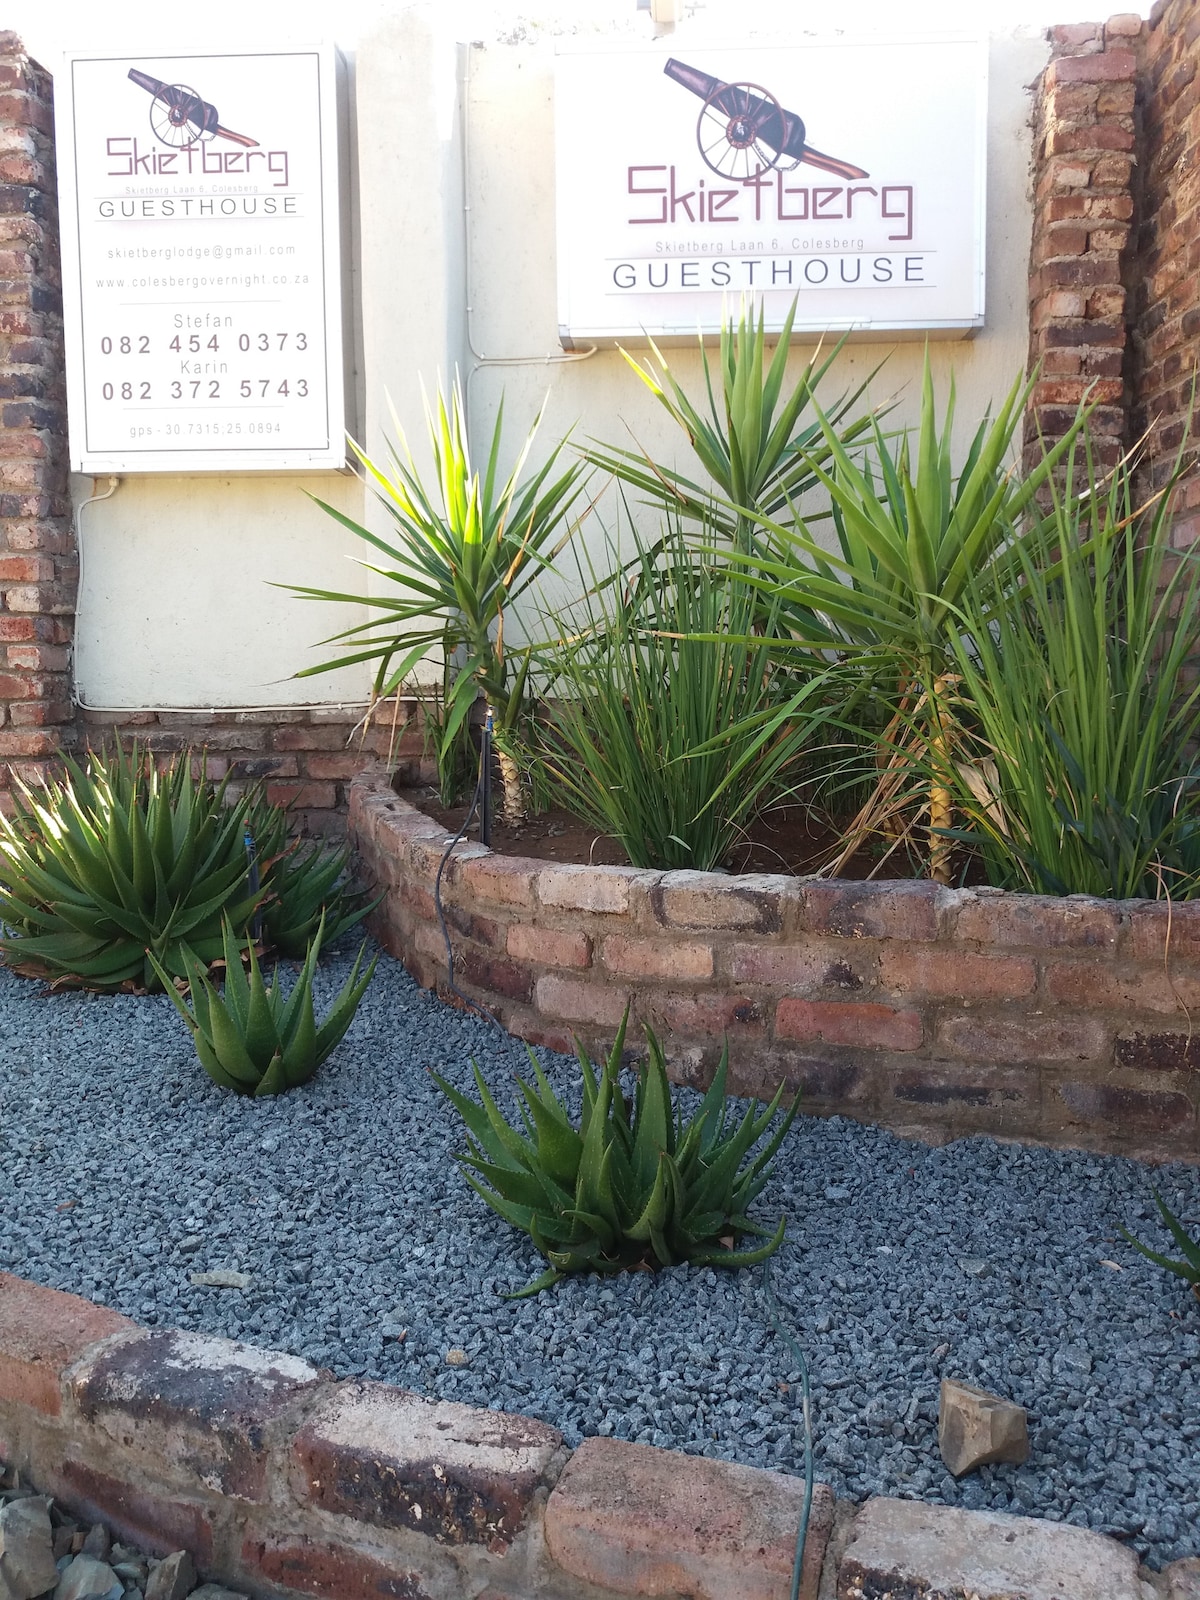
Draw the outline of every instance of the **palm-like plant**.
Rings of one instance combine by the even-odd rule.
[[[734,551],[726,559],[754,585],[783,604],[796,644],[853,654],[894,697],[894,716],[883,741],[892,753],[873,795],[850,830],[843,860],[880,821],[911,801],[913,747],[931,776],[926,785],[932,876],[949,880],[950,783],[959,737],[948,682],[961,602],[970,586],[998,601],[1019,579],[1022,551],[1038,542],[1043,519],[1036,500],[1087,419],[1083,410],[1063,438],[1024,474],[1006,465],[1013,439],[1023,417],[1031,385],[1018,377],[995,417],[982,421],[956,474],[953,463],[954,386],[940,425],[927,352],[915,456],[906,430],[895,448],[874,418],[870,420],[871,452],[857,461],[838,434],[834,421],[813,401],[827,457],[811,459],[811,472],[830,497],[838,548],[831,551],[818,541],[798,508],[787,522],[757,514],[775,548]]]
[[[736,324],[730,316],[721,327],[718,367],[719,400],[707,349],[701,338],[700,347],[708,415],[687,396],[659,347],[650,341],[656,367],[622,352],[630,366],[685,434],[710,483],[702,484],[674,469],[652,461],[645,453],[596,443],[587,452],[588,460],[634,488],[670,514],[714,528],[740,548],[750,548],[763,531],[755,516],[781,517],[817,482],[815,464],[829,459],[829,447],[819,422],[799,423],[845,340],[822,360],[817,354],[807,363],[785,396],[784,388],[796,302],[792,302],[768,365],[763,310],[756,321],[743,302]],[[831,407],[826,419],[846,446],[866,434],[871,424],[869,415],[851,416],[871,377]]]
[[[501,475],[502,403],[499,409],[483,476],[473,466],[468,442],[462,391],[456,382],[448,403],[439,389],[435,409],[425,406],[436,482],[427,488],[396,419],[396,442],[389,445],[390,470],[376,465],[358,445],[351,444],[367,478],[395,525],[393,538],[382,538],[322,500],[316,502],[379,555],[359,563],[392,587],[384,594],[350,594],[286,584],[301,597],[365,606],[373,616],[325,641],[344,645],[343,653],[297,674],[302,677],[366,661],[378,663],[372,691],[376,698],[394,693],[426,658],[440,653],[444,677],[437,752],[443,802],[453,801],[469,732],[469,714],[480,694],[495,710],[506,813],[518,818],[522,810],[518,768],[511,750],[527,679],[528,655],[513,676],[504,641],[505,616],[513,603],[552,562],[575,531],[570,515],[582,486],[583,463],[575,462],[556,472],[564,439],[522,484],[521,480],[541,421],[540,411],[506,477]]]

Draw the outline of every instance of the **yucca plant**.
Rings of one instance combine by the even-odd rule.
[[[765,1110],[751,1105],[736,1124],[728,1124],[726,1046],[712,1084],[691,1120],[673,1107],[661,1044],[647,1027],[648,1056],[638,1067],[632,1109],[627,1105],[619,1081],[628,1009],[598,1079],[582,1047],[577,1050],[583,1081],[583,1111],[576,1129],[531,1051],[534,1084],[519,1078],[523,1133],[504,1119],[477,1064],[473,1065],[480,1103],[433,1075],[466,1124],[468,1149],[458,1160],[468,1182],[501,1218],[527,1233],[550,1266],[516,1295],[533,1295],[571,1272],[613,1273],[637,1266],[666,1267],[683,1262],[731,1268],[762,1262],[783,1242],[786,1218],[771,1233],[750,1219],[747,1211],[768,1180],[770,1165],[798,1110],[798,1094],[758,1155],[746,1161],[773,1121],[783,1098],[782,1084]],[[759,1247],[737,1250],[731,1242],[743,1233],[766,1240]]]
[[[595,442],[586,453],[590,463],[616,476],[670,515],[717,530],[738,547],[748,547],[763,531],[753,516],[782,517],[817,481],[815,465],[830,458],[829,446],[818,421],[800,422],[845,340],[827,356],[814,355],[785,392],[791,333],[797,302],[793,301],[768,363],[763,309],[756,320],[743,300],[736,323],[731,314],[721,326],[716,382],[703,338],[699,341],[708,412],[694,404],[675,376],[664,353],[651,341],[654,365],[622,352],[630,366],[685,434],[709,482],[699,482],[641,452]],[[869,432],[871,416],[852,414],[874,374],[830,407],[826,419],[846,446]]]
[[[1119,1231],[1139,1252],[1153,1262],[1185,1280],[1191,1286],[1193,1294],[1200,1300],[1200,1239],[1194,1240],[1189,1236],[1183,1225],[1166,1204],[1156,1189],[1154,1199],[1164,1223],[1182,1254],[1182,1259],[1172,1259],[1147,1247],[1123,1227]]]
[[[474,768],[468,755],[471,709],[481,695],[495,711],[506,815],[518,821],[523,810],[514,742],[528,671],[526,654],[512,675],[503,637],[507,609],[552,562],[575,530],[570,515],[581,488],[582,462],[556,470],[564,439],[522,484],[521,479],[542,418],[540,410],[507,476],[501,476],[503,404],[499,407],[483,475],[474,468],[469,448],[462,391],[455,383],[448,403],[439,389],[435,410],[425,404],[436,484],[427,488],[393,413],[397,442],[389,446],[390,467],[377,466],[359,446],[352,445],[366,478],[396,526],[392,539],[381,537],[319,498],[316,503],[378,554],[359,563],[390,586],[382,592],[350,594],[286,584],[304,598],[349,603],[369,610],[370,618],[324,641],[345,646],[336,656],[297,674],[302,677],[366,661],[376,662],[374,697],[392,695],[428,657],[441,658],[443,681],[437,751],[443,803],[454,803],[463,772]]]
[[[290,994],[285,998],[276,967],[269,987],[264,981],[253,943],[239,940],[227,918],[223,924],[224,994],[219,996],[202,963],[184,946],[183,962],[192,1005],[180,995],[170,973],[152,958],[164,988],[190,1030],[201,1065],[218,1085],[244,1095],[272,1095],[307,1082],[344,1036],[374,972],[379,956],[374,957],[359,976],[366,943],[361,946],[350,974],[319,1026],[314,1013],[313,979],[324,932],[322,917]]]
[[[811,471],[830,499],[838,547],[831,551],[818,541],[798,508],[787,521],[757,514],[775,548],[733,552],[727,559],[753,584],[783,605],[795,643],[852,655],[893,699],[895,715],[883,738],[890,755],[875,792],[850,829],[843,859],[882,821],[910,802],[913,753],[926,768],[925,803],[929,827],[931,876],[949,882],[950,777],[960,740],[948,681],[959,624],[958,609],[971,586],[997,604],[1020,577],[1021,552],[1042,537],[1038,498],[1087,420],[1083,409],[1061,439],[1023,473],[1007,459],[1034,381],[1017,378],[995,417],[983,419],[956,473],[952,447],[955,401],[953,381],[943,420],[938,419],[930,362],[926,351],[915,456],[906,430],[897,449],[872,417],[869,452],[857,460],[839,436],[834,420],[812,401],[826,455],[811,457]]]
[[[1050,485],[1051,506],[1036,535],[1014,551],[1016,582],[1002,607],[974,584],[965,593],[954,649],[955,689],[973,733],[955,776],[957,808],[985,859],[992,883],[1039,893],[1187,899],[1200,893],[1200,689],[1193,670],[1200,647],[1200,559],[1170,547],[1171,488],[1144,507],[1136,503],[1128,462],[1102,480],[1086,448],[1071,454],[1063,483]]]
[[[0,819],[0,922],[8,931],[0,946],[7,963],[54,980],[109,991],[126,986],[157,987],[161,971],[182,977],[184,943],[204,962],[220,956],[222,917],[243,928],[265,898],[265,889],[250,886],[244,832],[254,795],[231,799],[223,783],[193,776],[187,756],[161,774],[136,745],[107,757],[90,752],[82,766],[68,758],[65,776],[36,791],[19,784],[14,790],[14,816]]]
[[[568,808],[602,834],[618,839],[636,867],[709,869],[719,868],[759,811],[778,797],[803,754],[811,755],[831,714],[830,671],[813,669],[798,685],[774,660],[769,637],[776,608],[740,580],[692,551],[675,517],[653,547],[633,533],[637,554],[623,571],[624,589],[607,582],[593,584],[566,620],[575,630],[540,654],[548,686],[539,730],[539,752],[552,788]]]

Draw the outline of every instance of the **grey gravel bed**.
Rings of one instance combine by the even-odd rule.
[[[765,1319],[758,1273],[684,1269],[570,1280],[530,1302],[500,1299],[540,1269],[535,1251],[470,1193],[450,1158],[459,1133],[426,1068],[467,1087],[474,1054],[511,1110],[507,1084],[525,1052],[485,1023],[431,1000],[385,955],[348,1037],[309,1087],[281,1097],[250,1101],[221,1092],[204,1075],[167,999],[56,993],[0,969],[0,1267],[115,1307],[146,1325],[179,1325],[292,1351],[345,1376],[368,1376],[447,1398],[539,1415],[569,1438],[602,1433],[797,1472],[804,1469],[796,1371]],[[1185,1286],[1138,1257],[1116,1232],[1122,1222],[1166,1248],[1149,1196],[1153,1181],[1183,1217],[1200,1223],[1200,1170],[966,1139],[936,1150],[845,1120],[799,1119],[759,1205],[765,1221],[787,1210],[789,1234],[772,1267],[775,1289],[812,1364],[817,1474],[849,1497],[884,1493],[1037,1515],[1113,1532],[1156,1565],[1200,1552],[1200,1308]],[[937,1389],[946,1374],[1008,1394],[1030,1408],[1032,1459],[1022,1468],[988,1468],[955,1483],[936,1453]],[[225,1269],[252,1276],[244,1290],[192,1286],[189,1273]],[[555,1086],[578,1092],[577,1063],[542,1054]],[[341,950],[321,970],[326,992],[343,980],[352,954]]]

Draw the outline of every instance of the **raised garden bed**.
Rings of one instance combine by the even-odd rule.
[[[727,1034],[733,1047],[733,1085],[739,1092],[769,1095],[780,1081],[801,1088],[809,1113],[839,1113],[924,1137],[945,1138],[975,1131],[1153,1158],[1200,1159],[1200,1042],[1192,1037],[1191,1016],[1200,1002],[1200,905],[1025,896],[985,888],[947,889],[923,881],[861,882],[755,874],[742,876],[549,863],[459,843],[447,864],[441,891],[454,954],[455,984],[521,1038],[566,1050],[576,1035],[593,1048],[609,1041],[626,1005],[666,1035],[678,1079],[703,1084]],[[354,780],[349,827],[364,867],[387,892],[373,930],[423,985],[447,994],[448,956],[434,905],[435,876],[451,835],[395,793],[384,768],[373,769]]]

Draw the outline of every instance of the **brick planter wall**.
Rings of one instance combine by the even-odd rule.
[[[0,1457],[85,1522],[103,1521],[120,1538],[160,1555],[185,1547],[204,1576],[266,1600],[663,1600],[786,1600],[803,1497],[802,1478],[607,1438],[588,1438],[572,1453],[554,1428],[530,1418],[430,1400],[378,1383],[339,1382],[297,1358],[206,1335],[144,1328],[101,1306],[0,1273]],[[1181,1560],[1152,1582],[1131,1551],[1099,1533],[1051,1522],[876,1497],[856,1507],[817,1484],[805,1547],[800,1600],[897,1600],[900,1594],[1112,1600],[1190,1600],[1200,1561]]]
[[[780,1082],[802,1088],[809,1113],[837,1113],[938,1139],[975,1131],[1147,1156],[1200,1160],[1200,1045],[1189,1024],[1200,1002],[1200,906],[1044,898],[987,890],[946,890],[926,881],[873,883],[554,865],[459,844],[447,866],[442,891],[454,952],[456,984],[522,1038],[565,1050],[575,1034],[594,1051],[608,1046],[625,1006],[665,1035],[676,1077],[699,1086],[708,1081],[727,1034],[734,1090],[768,1096]],[[349,829],[365,868],[388,893],[373,923],[378,937],[422,983],[448,996],[446,953],[433,902],[434,879],[450,835],[395,794],[383,770],[357,777],[351,788]]]

